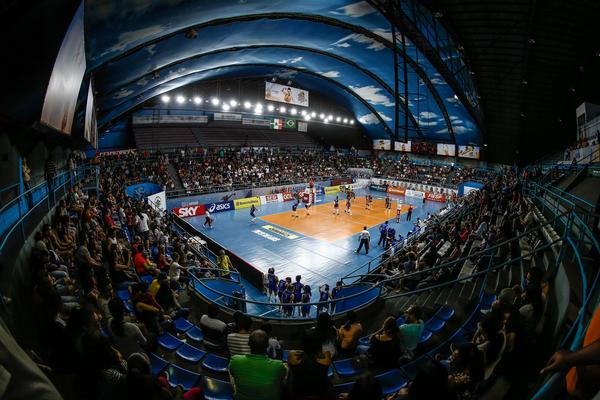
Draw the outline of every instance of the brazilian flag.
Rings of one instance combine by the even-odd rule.
[[[286,119],[285,122],[284,128],[287,129],[296,129],[296,120],[292,119]]]

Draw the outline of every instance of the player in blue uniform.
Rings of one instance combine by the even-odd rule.
[[[337,195],[334,201],[334,208],[333,213],[337,215],[339,215],[339,198]]]
[[[335,300],[338,297],[341,290],[343,284],[342,281],[337,281],[335,286],[331,291],[331,300]],[[331,302],[330,305],[331,310],[331,314],[333,314],[335,310],[336,306],[336,302]]]
[[[317,308],[317,314],[328,311],[328,302],[330,298],[329,287],[330,286],[326,284],[320,287],[319,288],[320,295],[319,298],[319,302],[321,303]]]
[[[274,301],[277,299],[278,278],[275,274],[275,272],[274,268],[268,268],[267,281],[269,301],[270,301],[272,297]]]
[[[311,297],[311,290],[310,286],[306,285],[303,288],[303,293],[301,298],[301,302],[304,304],[310,303]],[[310,305],[302,305],[301,308],[301,313],[302,317],[308,317],[310,310]]]
[[[252,218],[251,217],[251,222],[255,222],[256,217],[255,212],[256,214],[257,209],[254,204],[252,204],[250,210],[250,214]]]
[[[293,212],[292,217],[296,217],[297,218],[299,217],[297,211],[297,207],[298,209],[299,202],[295,202],[292,206],[292,210]]]
[[[293,299],[293,287],[292,285],[288,285],[282,295],[282,303],[286,304],[282,307],[283,314],[287,317],[292,317],[293,307],[291,304]],[[289,304],[291,305],[286,305]]]

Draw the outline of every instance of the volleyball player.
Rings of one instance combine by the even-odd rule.
[[[337,195],[334,201],[334,208],[333,212],[335,215],[339,215],[339,198]]]
[[[399,223],[400,221],[401,209],[402,206],[399,200],[397,204],[396,215],[396,222]]]
[[[252,204],[250,209],[251,221],[251,222],[255,222],[256,217],[255,212],[256,214],[257,209],[254,204]]]
[[[368,210],[371,210],[372,209],[373,197],[372,195],[368,195],[368,201],[367,206],[368,204]]]
[[[208,228],[211,229],[213,228],[212,223],[213,225],[214,220],[211,216],[209,211],[207,209],[205,212],[205,221],[203,225],[205,228],[208,223]]]
[[[296,217],[297,218],[299,217],[297,211],[298,206],[299,204],[299,200],[298,202],[294,202],[294,204],[292,206],[292,210],[293,212],[292,217]]]
[[[278,278],[275,274],[275,270],[272,267],[268,269],[267,279],[268,285],[268,296],[270,302],[272,297],[275,301],[277,300],[278,292]]]
[[[385,208],[387,212],[390,212],[391,208],[391,199],[389,195],[390,194],[387,194],[385,200]]]
[[[305,203],[304,206],[306,211],[306,215],[309,216],[310,214],[310,210],[309,212],[311,205],[311,203],[309,202]]]
[[[346,213],[350,215],[352,215],[351,208],[351,202],[350,198],[348,198],[346,203],[346,207],[345,212]]]

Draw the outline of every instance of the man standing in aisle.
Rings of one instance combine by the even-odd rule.
[[[405,220],[410,221],[411,221],[412,215],[413,207],[414,206],[410,205],[407,213],[407,219]]]
[[[365,225],[362,232],[359,235],[359,246],[357,250],[356,249],[356,253],[359,253],[363,246],[365,247],[366,253],[368,255],[370,243],[370,234]]]
[[[382,247],[386,248],[387,237],[388,231],[388,222],[386,221],[379,227],[380,237],[378,242],[378,246],[382,246]]]

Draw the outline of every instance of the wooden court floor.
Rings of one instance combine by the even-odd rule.
[[[263,220],[310,237],[329,242],[335,242],[361,232],[364,226],[370,228],[391,219],[395,219],[397,203],[393,201],[391,210],[387,211],[385,207],[385,199],[374,199],[371,210],[366,210],[364,197],[357,198],[352,201],[352,216],[348,215],[344,212],[347,201],[340,196],[340,215],[333,214],[333,202],[319,204],[310,208],[310,215],[307,216],[302,203],[298,208],[298,218],[293,217],[291,209],[292,204],[290,201],[290,211],[273,214],[259,217]],[[402,204],[401,215],[408,211],[409,205]]]

